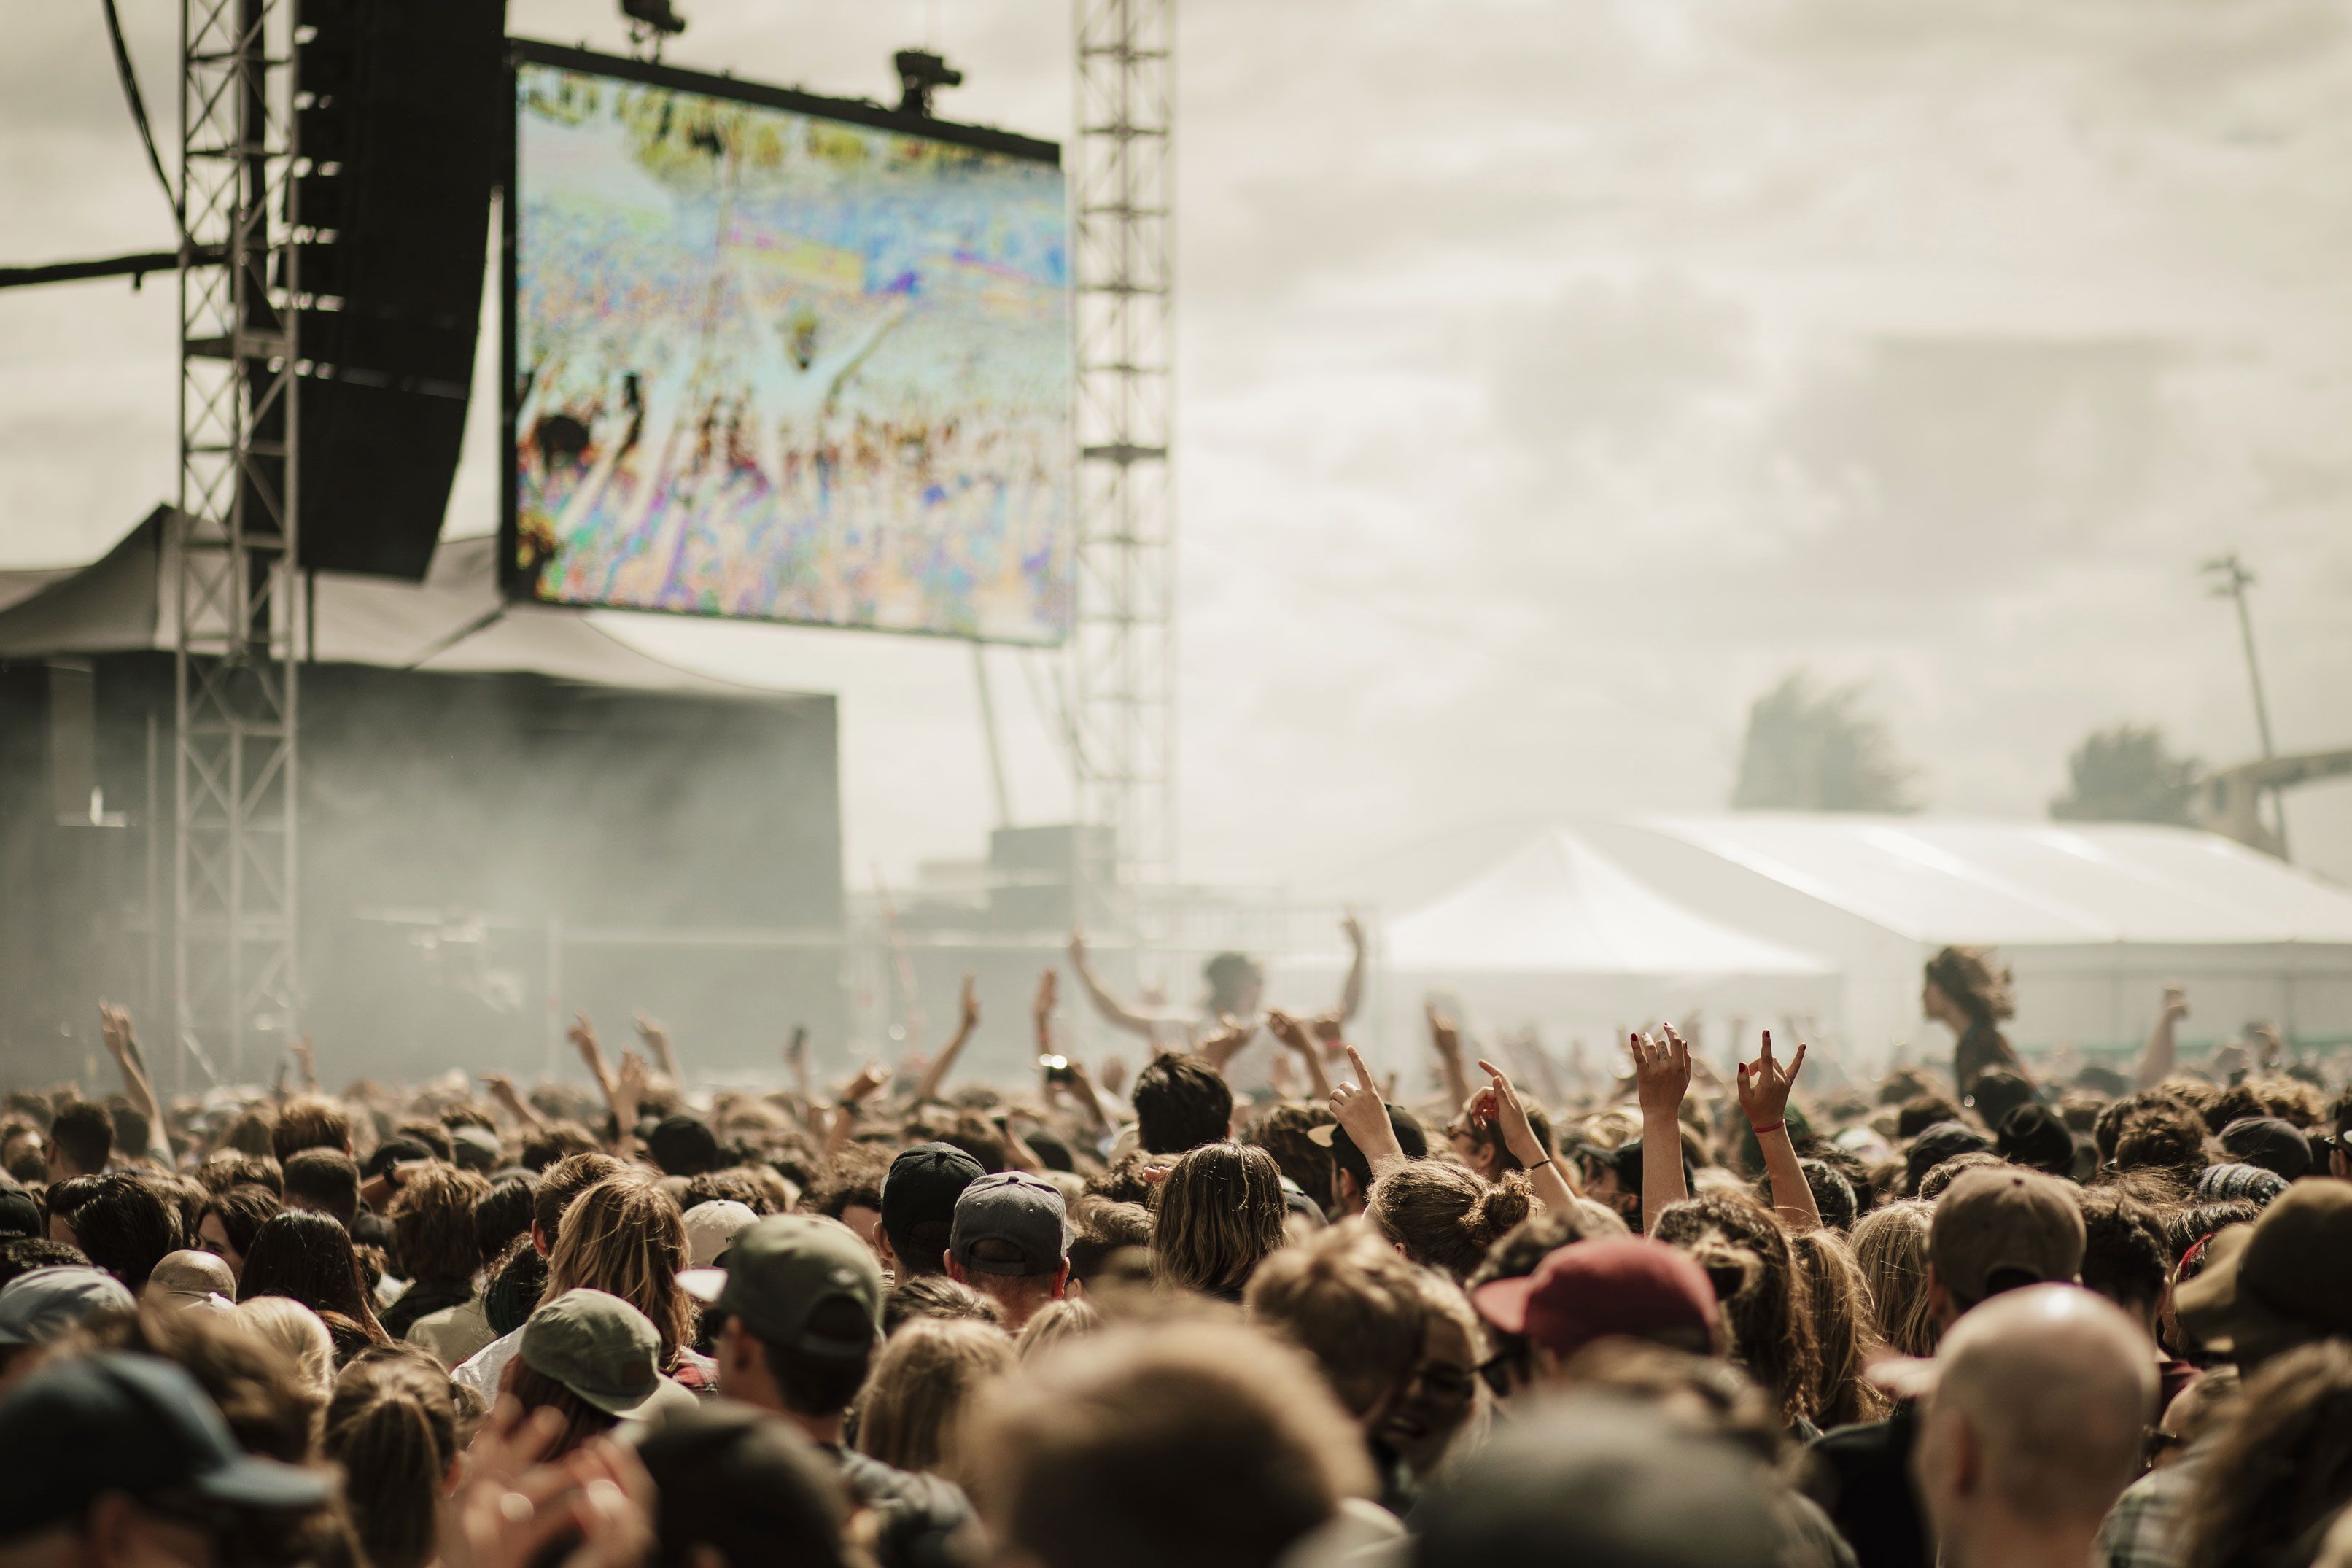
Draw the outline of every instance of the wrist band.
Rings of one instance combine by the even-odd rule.
[[[1527,1168],[1530,1172],[1536,1169],[1540,1169],[1547,1165],[1552,1165],[1556,1168],[1556,1162],[1553,1158],[1548,1157]]]
[[[1786,1124],[1785,1119],[1767,1126],[1755,1126],[1751,1123],[1751,1131],[1759,1137],[1764,1134],[1780,1131],[1785,1128]]]

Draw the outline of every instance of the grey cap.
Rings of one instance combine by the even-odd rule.
[[[726,1253],[726,1268],[688,1269],[678,1278],[688,1293],[739,1319],[759,1340],[815,1354],[847,1356],[867,1352],[879,1334],[884,1288],[880,1266],[867,1245],[841,1222],[814,1215],[772,1215],[737,1234]],[[854,1340],[813,1326],[820,1310],[835,1301],[853,1302],[868,1327],[864,1336]]]
[[[57,1266],[29,1270],[0,1289],[0,1346],[47,1343],[96,1311],[103,1310],[133,1310],[137,1303],[129,1289],[115,1277],[100,1269],[80,1266]]]
[[[956,1203],[949,1250],[957,1265],[968,1272],[1003,1276],[1032,1277],[1054,1273],[1066,1258],[1066,1205],[1060,1190],[1039,1177],[1018,1172],[1005,1172],[981,1177],[968,1185]],[[1019,1256],[1003,1259],[976,1257],[972,1249],[980,1242],[1008,1243]]]
[[[659,1334],[652,1321],[629,1302],[604,1291],[583,1288],[568,1290],[542,1304],[524,1324],[518,1352],[527,1367],[557,1382],[589,1405],[623,1419],[640,1419],[693,1401],[693,1395],[658,1372]]]

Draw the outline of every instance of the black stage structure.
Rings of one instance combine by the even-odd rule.
[[[590,1009],[609,1040],[627,1039],[630,1008],[654,1010],[691,1047],[698,1070],[773,1068],[793,1025],[838,1041],[847,1024],[841,978],[844,903],[835,700],[739,688],[659,664],[572,613],[500,606],[489,539],[446,542],[422,585],[320,573],[314,583],[318,658],[304,666],[299,1029],[316,1039],[323,1077],[431,1077],[454,1064],[535,1075],[560,1064],[569,1008]],[[0,574],[0,1047],[18,1084],[90,1075],[100,1058],[94,1005],[101,994],[136,1008],[167,1087],[270,1079],[283,1040],[264,1025],[239,1060],[190,1059],[171,1044],[173,628],[159,623],[157,584],[173,572],[171,514],[162,508],[95,564],[74,572]]]

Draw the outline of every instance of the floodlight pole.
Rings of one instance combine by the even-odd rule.
[[[298,416],[295,0],[182,0],[180,94],[180,435],[178,498],[160,591],[174,634],[174,838],[173,975],[179,1079],[192,1059],[207,1075],[245,1070],[247,1047],[265,1035],[280,1044],[297,1031],[297,676],[303,584],[297,570]]]
[[[2215,579],[2212,595],[2233,599],[2241,630],[2263,761],[2273,761],[2275,754],[2263,687],[2261,681],[2246,592],[2255,580],[2234,552],[2204,564],[2202,571]],[[2281,858],[2289,860],[2283,793],[2274,788],[2272,793]]]
[[[1076,226],[1077,396],[1077,592],[1069,721],[1078,823],[1111,833],[1108,867],[1079,848],[1073,877],[1078,925],[1144,941],[1164,936],[1175,866],[1175,510],[1172,469],[1172,0],[1076,0],[1077,140],[1072,196]]]

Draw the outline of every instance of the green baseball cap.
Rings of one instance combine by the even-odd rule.
[[[529,1369],[552,1379],[593,1407],[625,1420],[643,1419],[695,1405],[694,1394],[658,1372],[659,1335],[653,1322],[631,1303],[604,1291],[583,1288],[568,1290],[541,1304],[524,1324],[518,1353]]]
[[[880,1331],[884,1280],[872,1249],[847,1226],[834,1219],[803,1215],[769,1215],[736,1235],[719,1268],[687,1270],[678,1278],[689,1294],[739,1319],[761,1341],[818,1355],[851,1356],[868,1351]],[[839,1300],[853,1303],[870,1329],[863,1338],[853,1339],[816,1328],[822,1310]]]

